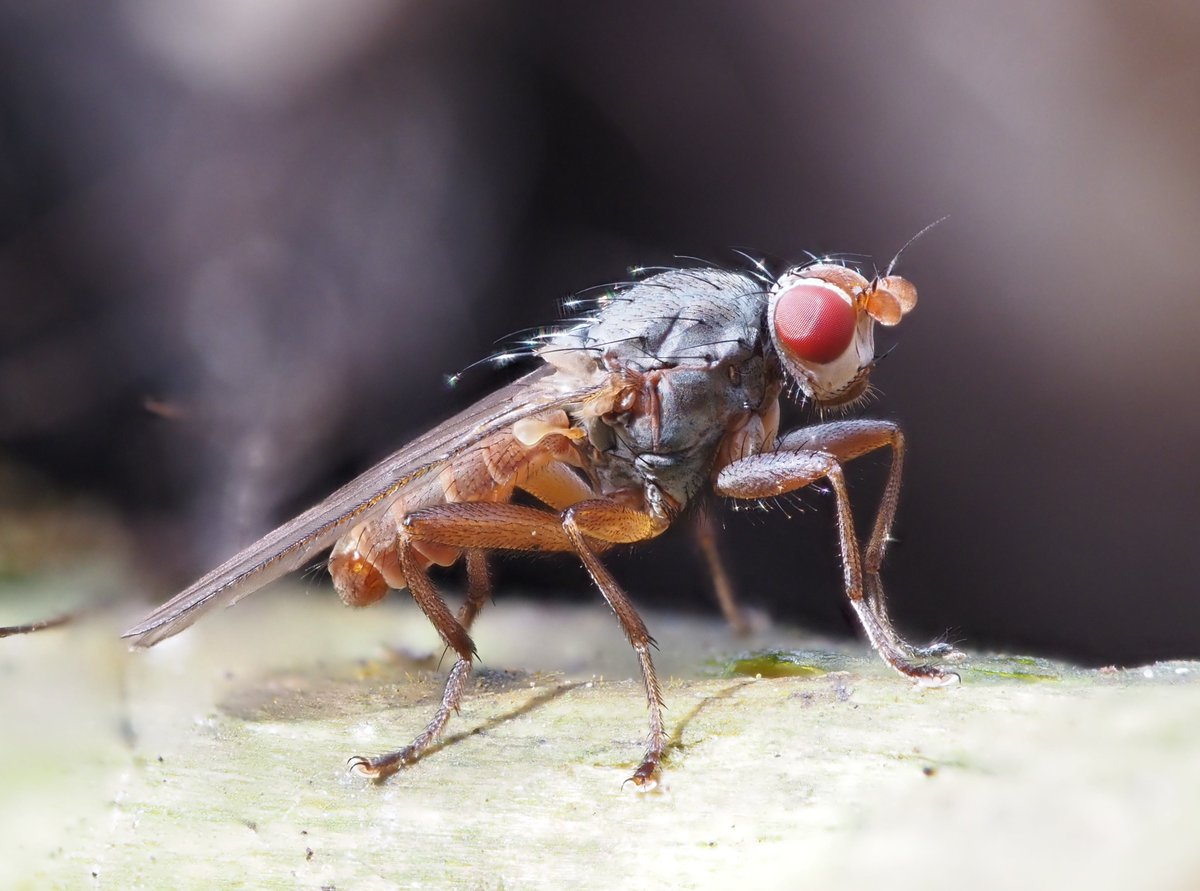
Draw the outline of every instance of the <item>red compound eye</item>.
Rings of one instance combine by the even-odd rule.
[[[842,355],[850,345],[857,323],[857,312],[838,290],[830,286],[811,282],[798,284],[782,292],[776,300],[773,321],[776,336],[783,347],[800,360],[813,363],[829,363]]]

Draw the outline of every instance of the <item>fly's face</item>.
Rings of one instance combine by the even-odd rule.
[[[889,275],[870,281],[855,270],[836,264],[820,263],[790,269],[779,278],[771,289],[767,311],[769,334],[788,374],[806,395],[822,407],[835,407],[853,402],[866,392],[870,373],[875,361],[873,331],[875,322],[892,327],[916,305],[916,288],[902,277]]]

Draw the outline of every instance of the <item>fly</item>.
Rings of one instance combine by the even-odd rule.
[[[888,619],[880,571],[897,505],[905,445],[900,427],[888,421],[842,418],[779,433],[780,398],[796,394],[827,416],[863,400],[875,362],[874,325],[895,326],[917,304],[916,288],[891,270],[870,280],[847,265],[820,259],[771,278],[760,263],[747,272],[705,266],[657,270],[587,303],[590,314],[534,340],[539,367],[410,443],[312,508],[262,538],[184,590],[124,634],[147,647],[180,632],[213,606],[233,604],[332,546],[328,564],[335,589],[348,606],[364,606],[405,587],[456,657],[434,718],[408,746],[384,755],[350,759],[359,772],[379,780],[416,761],[439,736],[463,698],[476,650],[468,630],[491,593],[487,556],[494,551],[572,553],[581,561],[614,613],[637,656],[649,706],[648,750],[629,781],[639,789],[656,786],[666,745],[661,689],[652,658],[652,638],[633,603],[600,559],[609,548],[643,542],[662,534],[706,485],[723,498],[768,500],[823,480],[834,496],[845,591],[871,645],[891,668],[925,686],[953,683],[959,676],[925,659],[962,657],[945,644],[919,649],[904,642]],[[891,452],[889,473],[866,547],[857,539],[842,465],[880,448]],[[430,580],[429,568],[465,563],[468,596],[456,615]],[[710,528],[701,526],[701,542],[727,613],[733,611],[726,574],[717,557]]]

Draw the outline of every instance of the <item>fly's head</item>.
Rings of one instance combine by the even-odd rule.
[[[853,269],[838,264],[818,263],[787,270],[771,288],[766,316],[770,337],[789,377],[821,408],[844,406],[862,397],[867,391],[870,373],[875,363],[874,324],[894,326],[916,305],[917,289],[901,276],[887,275],[870,281]]]

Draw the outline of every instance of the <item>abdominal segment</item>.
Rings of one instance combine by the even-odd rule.
[[[582,465],[576,442],[584,437],[582,429],[572,428],[566,412],[554,411],[534,419],[534,423],[521,423],[515,433],[512,428],[492,433],[419,480],[406,486],[383,514],[354,527],[335,544],[327,564],[339,597],[349,606],[365,606],[380,600],[390,589],[406,589],[407,583],[397,555],[406,516],[434,505],[462,502],[508,502],[519,487],[560,509],[593,494],[591,488],[569,467]],[[450,566],[460,558],[463,550],[431,541],[410,541],[406,543],[422,570],[432,565]],[[569,477],[579,485],[564,484]]]

